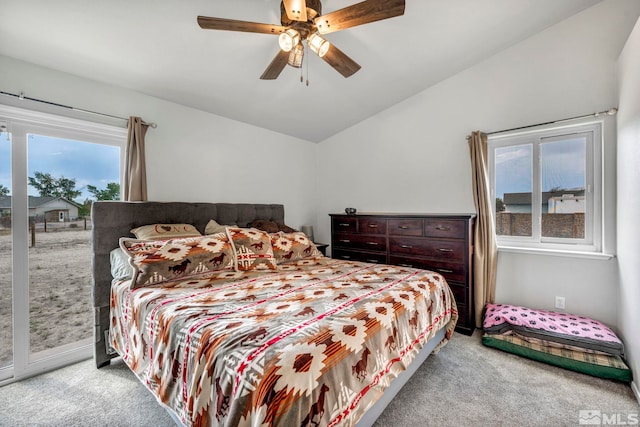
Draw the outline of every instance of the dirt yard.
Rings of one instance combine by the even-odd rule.
[[[80,228],[36,233],[36,246],[29,249],[30,299],[30,344],[32,353],[91,337],[93,320],[91,298],[91,231]],[[11,315],[12,311],[11,266],[11,236],[3,232],[0,236],[0,367],[11,363],[12,345],[12,336]]]

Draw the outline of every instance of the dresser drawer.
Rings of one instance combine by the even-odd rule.
[[[352,261],[359,261],[373,263],[386,264],[386,253],[371,253],[355,251],[351,251],[343,249],[334,248],[332,251],[332,258],[336,259],[340,259]]]
[[[336,247],[359,249],[373,251],[386,251],[386,237],[377,235],[368,235],[348,233],[338,233],[340,234],[335,234],[331,244]]]
[[[386,234],[387,230],[387,221],[383,219],[373,218],[359,218],[359,227],[358,232],[365,234]]]
[[[389,219],[388,223],[389,235],[415,236],[422,236],[423,230],[423,219]]]
[[[341,232],[357,232],[357,224],[358,222],[356,217],[333,217],[332,220],[332,229],[334,233],[336,232],[340,233]]]
[[[434,218],[428,218],[424,220],[424,236],[433,237],[454,238],[465,239],[465,220],[460,220],[440,219]]]
[[[464,264],[452,262],[427,259],[394,255],[390,255],[390,264],[430,270],[442,274],[447,281],[455,281],[464,282],[466,281]]]
[[[390,237],[389,242],[390,250],[392,255],[400,254],[413,255],[424,257],[436,258],[446,260],[453,260],[463,262],[465,253],[465,245],[464,241],[437,239],[428,239],[408,237]]]

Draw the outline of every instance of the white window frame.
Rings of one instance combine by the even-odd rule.
[[[493,217],[496,217],[495,149],[504,147],[531,144],[533,148],[532,155],[532,236],[497,236],[498,249],[519,252],[535,251],[573,254],[590,253],[597,254],[603,251],[603,163],[603,121],[584,121],[579,123],[561,126],[548,126],[525,131],[492,135],[488,137],[490,191],[492,203]],[[587,135],[586,159],[585,218],[585,239],[550,238],[541,236],[542,203],[540,143],[556,139],[561,140],[576,134]]]
[[[71,343],[37,353],[30,353],[29,309],[28,208],[28,187],[14,184],[28,181],[27,151],[29,134],[40,134],[58,138],[81,141],[120,147],[120,181],[124,183],[125,157],[127,129],[123,128],[19,108],[0,104],[0,119],[6,124],[11,135],[12,147],[11,151],[12,161],[12,242],[13,338],[13,365],[0,369],[0,386],[18,380],[92,357],[93,351],[93,336],[75,343]]]

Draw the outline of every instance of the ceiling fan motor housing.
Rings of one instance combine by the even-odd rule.
[[[307,0],[306,3],[308,22],[310,22],[316,17],[322,15],[322,6],[320,0]],[[281,2],[281,22],[282,26],[288,26],[292,25],[295,21],[292,21],[287,15],[285,7],[284,2]]]

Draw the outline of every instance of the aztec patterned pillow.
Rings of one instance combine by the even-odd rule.
[[[232,268],[234,264],[233,259],[233,249],[225,232],[213,235],[166,240],[158,240],[144,241],[126,238],[120,238],[120,246],[129,257],[129,262],[134,269],[131,286],[133,288],[153,285],[173,280],[195,276],[200,274]]]
[[[266,270],[275,270],[277,266],[273,251],[271,244],[271,240],[268,233],[254,228],[227,227],[227,234],[232,245],[234,253],[235,267],[235,271]]]
[[[312,241],[302,232],[285,233],[280,232],[270,234],[274,255],[278,264],[285,262],[298,260],[310,257],[322,256],[320,252]]]
[[[144,240],[165,240],[175,238],[202,236],[201,234],[192,224],[149,224],[132,229],[131,232],[137,239]]]

